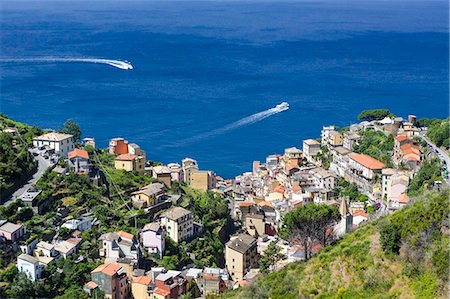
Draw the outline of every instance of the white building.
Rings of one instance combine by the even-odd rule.
[[[100,257],[108,258],[112,261],[124,258],[132,260],[137,263],[141,257],[141,253],[138,243],[132,234],[121,231],[117,231],[119,232],[106,233],[100,236],[99,240],[100,242],[100,246],[99,253]]]
[[[331,132],[335,131],[335,127],[333,126],[323,126],[321,133],[321,144],[322,146],[326,146],[329,142]]]
[[[161,216],[161,223],[165,228],[168,235],[174,242],[178,243],[182,241],[186,241],[192,238],[194,234],[193,216],[192,212],[183,208],[179,207],[174,207],[164,212]]]
[[[83,232],[91,228],[92,227],[92,223],[90,219],[87,217],[80,217],[77,219],[72,219],[65,222],[62,226],[70,230],[78,230],[81,232]]]
[[[146,248],[149,254],[158,254],[161,259],[165,249],[165,233],[161,226],[159,222],[153,222],[145,225],[141,232],[141,238],[143,247]]]
[[[68,153],[74,149],[74,142],[73,135],[52,132],[33,138],[33,146],[36,147],[46,146],[50,149],[54,150],[56,154],[62,157],[67,157]]]
[[[22,272],[27,274],[27,275],[33,282],[40,278],[45,267],[43,264],[40,264],[39,259],[35,257],[26,254],[22,254],[18,256],[17,261],[17,267],[19,272]]]
[[[349,157],[349,167],[353,173],[365,179],[370,180],[374,179],[374,178],[377,173],[381,174],[381,170],[385,167],[383,163],[367,155],[363,154],[358,154],[352,153],[348,155]]]
[[[311,162],[315,159],[312,158],[320,152],[321,144],[321,143],[313,139],[308,139],[303,141],[303,154],[306,159],[310,162]]]

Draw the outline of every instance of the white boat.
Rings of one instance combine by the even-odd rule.
[[[283,102],[281,103],[277,105],[276,104],[276,108],[282,111],[290,109],[289,108],[289,103],[285,102]]]

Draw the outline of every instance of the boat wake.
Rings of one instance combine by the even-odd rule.
[[[47,57],[42,58],[20,58],[4,59],[0,59],[0,62],[73,62],[90,63],[94,63],[103,64],[115,67],[121,69],[126,70],[130,70],[134,68],[129,62],[125,61],[105,59],[89,58],[69,58]]]
[[[231,130],[258,122],[273,115],[280,113],[289,109],[289,105],[287,102],[283,102],[274,107],[264,111],[248,116],[237,121],[229,124],[223,127],[188,138],[177,142],[177,143],[168,147],[177,147],[199,141],[208,138],[223,134]]]

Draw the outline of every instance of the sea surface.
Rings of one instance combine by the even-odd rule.
[[[356,121],[357,114],[363,109],[386,108],[401,116],[415,114],[419,117],[447,118],[449,111],[449,62],[448,1],[373,1],[363,0],[337,1],[112,1],[1,1],[1,49],[0,60],[1,82],[1,112],[17,120],[45,128],[59,129],[67,118],[72,118],[82,127],[83,135],[95,137],[99,146],[106,147],[110,138],[120,136],[140,145],[147,153],[149,159],[167,163],[189,157],[197,159],[201,168],[214,170],[221,176],[229,178],[251,169],[251,162],[293,146],[300,147],[302,139],[319,137],[322,125],[346,126]],[[76,61],[51,61],[55,58],[69,59],[98,58],[128,61],[133,65],[133,70],[124,70],[105,64]],[[277,113],[270,109],[284,101],[290,104],[290,110]]]

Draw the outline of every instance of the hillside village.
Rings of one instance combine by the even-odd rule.
[[[405,119],[386,113],[381,115],[361,117],[361,121],[348,127],[324,126],[320,136],[312,136],[278,155],[270,155],[263,161],[254,161],[251,170],[232,179],[224,179],[211,170],[204,170],[194,158],[188,158],[165,165],[151,160],[140,146],[121,137],[111,139],[107,149],[97,148],[94,136],[81,139],[81,129],[72,123],[59,131],[44,131],[2,117],[2,136],[19,152],[36,161],[27,172],[34,172],[33,178],[19,180],[2,190],[3,205],[0,211],[0,260],[4,269],[0,272],[0,296],[23,298],[32,296],[70,298],[194,298],[210,296],[253,284],[262,275],[282,269],[287,264],[308,260],[324,248],[359,227],[390,214],[414,202],[415,195],[426,189],[447,189],[449,160],[445,146],[437,147],[420,120],[411,114]],[[308,232],[303,231],[305,225],[297,221],[301,211],[315,213],[315,207],[322,209],[327,216],[319,223],[314,218]]]

